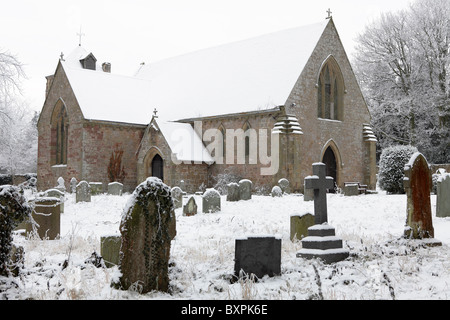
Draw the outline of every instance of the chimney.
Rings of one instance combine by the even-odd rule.
[[[111,63],[107,62],[105,62],[102,64],[102,68],[104,72],[111,73]]]

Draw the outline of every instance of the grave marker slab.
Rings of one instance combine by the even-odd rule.
[[[444,173],[438,177],[437,183],[436,202],[436,217],[450,217],[450,173]]]
[[[308,228],[314,225],[314,215],[310,213],[307,213],[303,214],[295,214],[291,215],[290,222],[290,238],[292,242],[296,239],[300,240],[307,236],[308,234]]]
[[[123,184],[118,182],[111,182],[113,183],[109,183],[108,186],[107,192],[110,196],[111,195],[121,196],[123,191]]]
[[[283,178],[278,181],[278,184],[281,189],[283,193],[285,193],[289,194],[291,192],[290,189],[290,181],[285,178]]]
[[[216,190],[211,188],[206,190],[202,197],[202,212],[205,213],[212,213],[219,212],[221,209],[221,198],[220,193]]]
[[[192,216],[197,214],[197,205],[195,201],[194,197],[190,197],[186,205],[184,205],[183,210],[183,215],[186,216]]]
[[[252,183],[251,181],[247,179],[244,179],[239,182],[239,188],[240,200],[250,200],[252,197]]]
[[[91,188],[91,195],[98,195],[102,193],[103,191],[103,183],[101,182],[89,182],[89,184]]]
[[[102,236],[100,240],[101,242],[101,255],[105,261],[105,265],[109,268],[119,264],[119,260],[121,244],[121,239],[120,235],[110,235],[108,236]]]
[[[274,197],[281,197],[283,196],[283,192],[281,188],[278,186],[274,186],[271,191],[271,196]]]
[[[231,202],[235,202],[240,200],[239,189],[239,184],[235,183],[229,183],[227,186],[227,196],[226,200]]]
[[[60,198],[45,197],[35,199],[35,208],[32,216],[34,220],[37,224],[36,228],[37,236],[42,239],[54,240],[58,238],[60,234],[60,228],[61,206]],[[26,229],[27,233],[33,231],[31,223],[27,223]]]
[[[235,260],[234,273],[236,277],[240,277],[243,272],[249,276],[253,273],[256,277],[261,278],[267,275],[271,277],[281,274],[281,239],[271,236],[251,236],[235,240]]]
[[[121,238],[121,248],[119,265],[122,275],[120,279],[120,285],[123,289],[127,289],[138,281],[142,288],[142,294],[155,290],[167,292],[169,287],[168,266],[170,255],[171,240],[176,236],[176,220],[170,187],[166,185],[159,179],[152,176],[138,186],[133,193],[128,205],[124,210],[120,226]]]
[[[76,203],[81,202],[91,202],[91,188],[87,181],[80,181],[77,186],[76,189]]]
[[[171,190],[172,194],[173,202],[174,200],[175,209],[181,208],[183,205],[183,200],[182,202],[183,196],[183,192],[181,188],[179,187],[173,187]]]

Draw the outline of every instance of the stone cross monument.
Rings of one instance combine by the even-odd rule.
[[[302,248],[295,256],[308,259],[318,258],[322,260],[326,263],[332,263],[344,260],[349,256],[349,251],[343,248],[343,240],[335,236],[335,230],[333,226],[328,225],[326,196],[327,198],[327,189],[332,189],[334,186],[333,178],[326,176],[326,165],[322,163],[313,163],[313,176],[305,177],[305,188],[314,190],[315,225],[308,229],[308,236],[302,239]]]
[[[326,165],[323,163],[313,163],[313,176],[305,177],[305,189],[314,189],[314,202],[315,220],[315,224],[322,224],[327,222],[327,189],[334,189],[334,178],[326,176]]]

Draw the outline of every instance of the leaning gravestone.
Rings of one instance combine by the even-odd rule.
[[[412,239],[434,239],[434,230],[432,222],[432,215],[430,195],[432,184],[431,173],[429,165],[422,153],[416,152],[405,166],[404,186],[407,197],[407,216],[404,237]],[[439,245],[438,240],[433,245]],[[429,244],[433,246],[432,241]]]
[[[291,215],[290,220],[290,238],[292,242],[295,239],[301,240],[302,239],[308,235],[308,228],[314,225],[314,217],[315,216],[310,213],[307,213],[303,214],[295,214]]]
[[[436,217],[450,217],[450,173],[444,173],[439,176],[437,180],[436,205]]]
[[[252,236],[235,240],[235,260],[234,273],[236,277],[240,278],[245,275],[250,276],[253,274],[260,279],[266,275],[270,277],[281,274],[281,239],[270,236]]]
[[[128,289],[134,284],[139,283],[142,287],[142,294],[155,290],[167,292],[169,285],[168,269],[171,241],[176,236],[176,220],[170,187],[166,186],[159,178],[150,177],[136,188],[123,212],[120,227],[121,237],[121,247],[119,267],[122,274],[120,278],[120,286],[124,289]]]
[[[107,192],[110,196],[111,195],[121,196],[123,191],[123,184],[118,182],[111,182],[113,183],[109,183],[108,186]]]
[[[13,244],[12,231],[22,222],[31,219],[32,206],[26,202],[27,201],[22,192],[18,187],[9,185],[0,186],[0,276],[8,277],[11,271],[11,265],[10,261],[13,248]]]
[[[288,180],[285,178],[283,178],[278,181],[278,184],[281,189],[283,193],[289,194],[291,192],[290,188],[290,184]]]
[[[297,257],[309,259],[316,258],[322,259],[326,263],[332,263],[344,260],[349,256],[349,251],[343,248],[343,244],[342,240],[335,236],[335,230],[333,226],[328,225],[327,212],[327,189],[334,189],[334,178],[326,176],[326,165],[322,163],[313,163],[313,176],[305,177],[305,188],[314,190],[314,201],[315,225],[308,229],[308,237],[302,239],[302,249],[297,253]]]
[[[192,216],[197,214],[197,205],[195,201],[194,197],[190,197],[190,198],[185,206],[184,204],[183,211],[183,215],[186,216]]]
[[[235,202],[240,200],[239,189],[239,184],[235,183],[229,183],[227,186],[227,196],[226,200],[231,202]]]
[[[171,190],[172,196],[174,203],[175,209],[181,208],[183,205],[183,192],[181,188],[179,187],[173,187]]]
[[[216,190],[211,188],[206,190],[202,197],[202,212],[205,213],[212,213],[219,212],[221,209],[221,198],[220,193]]]
[[[91,188],[87,181],[82,181],[77,185],[76,190],[76,203],[81,202],[91,202]]]
[[[242,179],[244,180],[239,181],[239,188],[240,200],[250,200],[252,197],[252,183],[251,181],[247,179]]]

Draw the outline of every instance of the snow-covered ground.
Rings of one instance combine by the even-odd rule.
[[[350,256],[347,260],[331,265],[325,265],[319,261],[296,258],[296,253],[301,247],[301,241],[290,242],[290,215],[296,213],[313,212],[313,202],[304,202],[302,195],[288,195],[281,198],[273,198],[269,196],[254,196],[250,201],[228,202],[222,196],[222,211],[214,214],[201,214],[201,198],[196,196],[199,212],[196,216],[184,217],[181,209],[176,209],[177,223],[177,237],[172,241],[170,274],[171,293],[154,292],[140,295],[138,285],[134,290],[122,291],[111,288],[111,281],[119,275],[118,268],[98,268],[85,262],[93,252],[100,253],[100,235],[119,234],[118,230],[122,211],[131,194],[120,197],[107,195],[93,196],[91,203],[75,203],[75,196],[68,193],[61,221],[61,239],[52,241],[31,239],[16,234],[14,242],[25,248],[25,265],[19,278],[0,279],[0,299],[160,299],[213,300],[268,299],[272,300],[309,299],[424,299],[450,299],[450,218],[436,218],[435,213],[436,196],[431,196],[435,237],[443,242],[442,247],[424,247],[420,241],[409,241],[401,239],[406,218],[406,195],[388,195],[381,192],[376,195],[362,195],[354,197],[328,194],[328,215],[329,221],[350,251]],[[233,282],[235,238],[257,234],[278,235],[282,240],[281,275],[271,278],[265,277],[256,282],[250,280]],[[68,258],[70,262],[66,268],[61,267]]]

